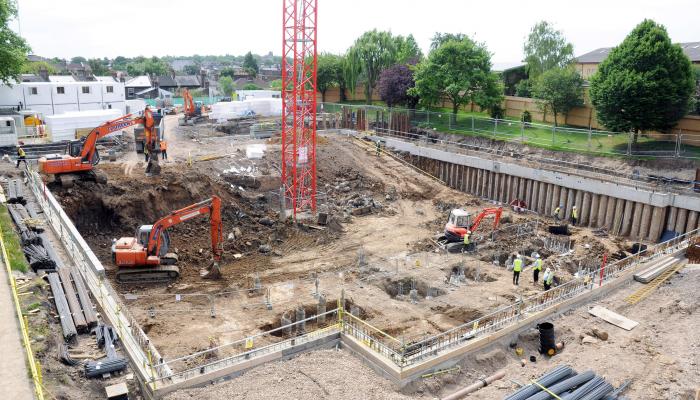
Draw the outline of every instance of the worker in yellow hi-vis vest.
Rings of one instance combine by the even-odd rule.
[[[515,285],[519,285],[519,277],[521,270],[522,272],[523,262],[522,255],[518,254],[516,258],[513,263],[513,284]]]
[[[571,223],[572,225],[576,225],[578,220],[578,211],[576,206],[575,204],[572,208],[571,215]]]
[[[542,265],[543,263],[541,258],[539,254],[536,254],[536,258],[534,263],[533,266],[533,278],[535,286],[538,282],[539,274],[542,269]]]

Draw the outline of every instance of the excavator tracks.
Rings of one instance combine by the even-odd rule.
[[[174,265],[161,265],[156,267],[125,269],[118,270],[116,277],[118,283],[137,283],[141,284],[156,283],[168,283],[177,279],[180,275],[179,268]]]

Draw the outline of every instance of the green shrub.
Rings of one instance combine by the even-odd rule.
[[[521,117],[521,121],[525,123],[531,123],[532,121],[532,116],[530,112],[526,110],[522,113]]]
[[[499,105],[493,105],[490,110],[490,114],[491,118],[498,119],[503,119],[504,117],[504,112],[505,110]]]

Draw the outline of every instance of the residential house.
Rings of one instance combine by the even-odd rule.
[[[74,77],[76,81],[88,81],[93,80],[92,76],[93,78],[91,67],[86,63],[72,63],[68,64],[66,68],[69,73]]]
[[[183,75],[179,76],[175,76],[174,79],[177,85],[177,89],[182,89],[186,88],[190,90],[196,89],[202,87],[202,79],[197,75]]]
[[[138,98],[137,93],[153,87],[150,78],[146,75],[142,75],[127,80],[124,85],[126,92],[126,100]]]
[[[185,67],[190,66],[197,65],[194,61],[186,59],[178,59],[170,62],[171,68],[175,71],[180,72],[184,71]]]
[[[604,60],[605,60],[612,49],[613,48],[600,48],[584,54],[576,58],[575,63],[576,70],[580,73],[583,78],[587,80],[596,72],[599,64]],[[700,65],[700,42],[690,42],[686,43],[679,43],[685,53],[694,65]]]
[[[178,88],[178,84],[173,77],[166,75],[164,76],[159,76],[154,79],[154,86],[166,91],[173,92]]]

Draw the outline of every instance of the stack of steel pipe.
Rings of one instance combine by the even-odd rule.
[[[14,179],[9,181],[8,186],[8,194],[7,198],[8,202],[13,204],[16,203],[24,204],[23,187],[22,180],[18,179]]]
[[[592,380],[583,385],[582,385],[572,392],[564,395],[560,396],[562,400],[579,400],[596,388],[601,385],[605,384],[606,382],[603,378],[599,376],[595,376]]]
[[[564,366],[558,366],[543,375],[536,380],[539,384],[545,387],[548,387],[571,376],[576,374],[574,370],[571,367],[563,365]],[[514,393],[503,399],[505,400],[525,400],[541,391],[541,387],[534,384],[524,386]]]
[[[48,272],[52,272],[56,270],[56,265],[55,261],[51,258],[45,248],[40,245],[31,244],[23,246],[23,250],[24,254],[28,261],[33,271],[44,270]]]
[[[554,397],[550,394],[561,394],[578,387],[592,380],[595,376],[594,371],[589,370],[558,382],[552,385],[542,385],[547,388],[547,392],[543,390],[528,398],[528,400],[548,400]]]
[[[85,373],[88,378],[96,377],[108,373],[120,371],[126,368],[127,364],[126,359],[117,355],[114,345],[114,343],[117,339],[112,328],[106,325],[98,325],[95,332],[98,343],[104,346],[107,357],[100,360],[87,362],[84,366]]]
[[[76,292],[71,279],[70,271],[65,266],[61,266],[57,271],[64,289],[65,296],[70,309],[73,320],[77,331],[82,333],[87,331],[88,326],[83,313],[81,305],[76,294]]]
[[[8,204],[8,210],[11,217],[17,226],[22,243],[24,245],[32,244],[41,245],[41,241],[36,231],[27,227],[24,221],[29,218],[28,212],[22,204]]]
[[[614,390],[613,386],[610,383],[606,382],[604,384],[597,387],[592,391],[588,394],[581,398],[581,400],[599,400],[603,399],[606,395],[610,393]]]
[[[64,338],[69,341],[70,341],[78,334],[75,326],[73,320],[58,274],[54,272],[47,275],[48,280],[51,288],[62,328]]]

